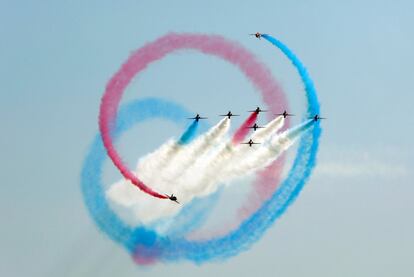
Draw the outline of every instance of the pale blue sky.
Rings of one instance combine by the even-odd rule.
[[[410,1],[347,1],[342,3],[330,1],[176,1],[166,5],[164,1],[124,1],[115,5],[108,1],[74,1],[70,3],[51,1],[0,1],[0,117],[2,128],[0,140],[0,181],[0,213],[2,221],[0,235],[0,276],[158,276],[172,274],[183,276],[249,276],[253,274],[264,276],[413,276],[414,223],[412,219],[414,189],[412,185],[413,147],[413,94],[414,4]],[[330,119],[324,122],[317,169],[297,201],[251,250],[222,263],[209,264],[199,267],[186,263],[160,265],[147,269],[138,268],[123,250],[97,231],[83,204],[79,184],[79,174],[84,156],[96,132],[99,101],[107,81],[133,50],[170,31],[216,33],[237,41],[255,53],[271,70],[284,87],[294,112],[304,108],[300,81],[289,63],[270,44],[248,37],[248,33],[259,31],[275,35],[297,53],[307,67],[319,92],[322,114]],[[125,94],[124,101],[146,96],[159,96],[174,100],[192,110],[208,115],[214,115],[230,109],[240,113],[261,103],[249,83],[233,68],[221,61],[192,53],[169,56],[137,78]],[[135,129],[126,136],[121,152],[133,163],[138,155],[150,151],[172,134],[177,135],[180,130],[162,122],[156,131],[148,124]],[[132,152],[127,148],[138,138],[140,142]]]

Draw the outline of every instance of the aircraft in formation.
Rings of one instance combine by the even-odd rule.
[[[233,116],[240,116],[238,115],[232,114],[231,110],[230,112],[229,110],[228,113],[224,115],[220,115],[220,116],[224,116],[229,118],[229,119]]]
[[[257,123],[256,123],[252,126],[246,128],[254,129],[253,130],[255,131],[259,128],[264,128],[266,127],[258,126]]]
[[[170,195],[165,194],[168,198],[170,200],[177,203],[178,204],[180,204],[177,199],[177,197],[172,194]],[[316,122],[319,120],[325,119],[327,118],[320,117],[317,113],[315,116],[308,118]],[[275,115],[282,116],[285,118],[289,116],[294,116],[294,114],[289,114],[286,110],[282,113],[277,114]],[[256,142],[255,142],[251,139],[247,142],[240,143],[243,144],[249,145],[250,148],[254,144],[261,144]],[[258,114],[261,112],[267,112],[267,110],[263,110],[259,107],[258,107],[254,110],[252,110],[248,112],[253,112]],[[198,121],[201,119],[207,119],[207,117],[202,117],[198,114],[196,114],[196,116],[192,118],[188,118],[188,119],[192,119]],[[238,115],[234,115],[230,110],[227,114],[219,115],[221,116],[225,116],[229,118],[229,119],[233,116],[240,116]],[[252,129],[255,131],[259,128],[264,128],[266,127],[258,126],[256,122],[253,126],[247,127]],[[252,34],[259,38],[261,37],[261,33],[255,33],[257,34]]]
[[[255,110],[247,111],[249,112],[253,112],[257,114],[259,114],[261,112],[267,112],[267,110],[263,110],[259,107],[258,106]]]
[[[248,35],[254,36],[259,39],[261,39],[262,34],[258,32],[254,34],[250,34]]]
[[[317,113],[314,117],[310,117],[309,119],[313,119],[313,121],[317,122],[318,120],[327,119],[322,117],[320,117]]]
[[[192,119],[198,122],[200,119],[207,119],[207,117],[201,117],[198,113],[196,116],[192,118],[188,118],[188,119]]]
[[[283,113],[276,114],[274,115],[282,116],[285,118],[290,116],[294,116],[294,114],[290,114],[285,109]],[[267,110],[263,110],[259,107],[258,106],[255,110],[251,110],[247,112],[253,112],[258,114],[262,112],[267,112]],[[194,120],[198,122],[201,119],[207,119],[207,117],[202,117],[198,114],[195,115],[197,116],[187,119],[191,119]],[[314,116],[309,118],[309,119],[313,119],[315,122],[319,120],[325,119],[327,118],[321,117],[317,114]],[[232,114],[231,110],[227,112],[229,113],[220,115],[220,116],[224,116],[229,118],[229,119],[233,116],[238,116],[240,115]],[[251,128],[255,130],[254,131],[258,128],[263,128],[265,127],[261,127],[256,124],[255,124],[252,126],[247,128]]]
[[[285,109],[283,113],[280,113],[275,115],[283,116],[285,118],[289,116],[294,116],[294,114],[289,114]]]
[[[250,112],[254,112],[258,114],[261,112],[267,112],[267,110],[263,110],[259,107],[258,106],[255,110],[247,111]],[[195,115],[197,116],[190,118],[187,119],[192,119],[197,121],[197,122],[201,119],[207,119],[207,117],[202,117],[198,114]],[[225,116],[229,118],[231,118],[233,116],[240,116],[238,115],[232,114],[231,110],[230,112],[229,110],[227,114],[219,115],[221,116]],[[288,115],[290,115],[289,113]]]
[[[259,143],[253,142],[253,141],[251,138],[248,142],[240,143],[243,144],[248,144],[250,148],[251,147],[252,147],[253,144],[261,144]]]

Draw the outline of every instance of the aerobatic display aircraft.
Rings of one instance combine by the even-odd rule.
[[[294,116],[294,114],[289,114],[286,110],[282,113],[278,114],[275,115],[283,116],[285,118],[289,116]]]
[[[267,110],[263,110],[259,107],[258,106],[255,110],[247,111],[250,112],[254,112],[258,114],[261,112],[267,112]]]
[[[309,119],[313,119],[315,122],[319,120],[325,119],[327,118],[320,117],[320,116],[316,114],[314,117],[310,117]]]
[[[170,195],[165,194],[168,198],[170,200],[177,203],[178,204],[180,204],[177,199],[177,197],[172,194]]]
[[[240,143],[243,144],[248,144],[250,148],[251,147],[252,147],[253,144],[261,144],[259,143],[253,142],[253,141],[251,138],[248,142]]]
[[[188,118],[188,119],[192,119],[198,122],[200,119],[207,119],[207,117],[201,117],[198,113],[196,116],[192,118]]]
[[[232,113],[230,110],[228,113],[224,115],[220,115],[220,116],[224,116],[229,118],[229,119],[233,116],[240,116],[238,115],[232,114]]]
[[[254,34],[250,34],[248,35],[254,36],[259,39],[261,39],[262,34],[258,32]]]
[[[264,128],[266,127],[258,126],[256,123],[252,126],[246,128],[249,128],[254,129],[255,132],[258,128]]]

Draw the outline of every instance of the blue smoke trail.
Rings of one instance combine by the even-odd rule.
[[[251,247],[264,233],[286,210],[298,196],[316,164],[316,158],[321,130],[319,122],[314,122],[311,132],[307,132],[301,137],[296,157],[287,177],[282,183],[279,189],[249,218],[242,222],[238,228],[221,237],[200,241],[189,241],[183,235],[179,237],[162,236],[148,228],[140,227],[133,229],[125,225],[109,208],[106,202],[100,179],[102,164],[106,157],[105,151],[98,135],[86,159],[82,173],[82,188],[87,206],[98,226],[114,240],[122,244],[133,254],[157,258],[163,261],[174,261],[184,258],[199,263],[231,257]],[[306,70],[300,61],[289,48],[276,39],[268,35],[262,35],[265,39],[281,50],[296,68],[304,84],[308,104],[307,111],[307,116],[319,113],[319,104],[313,83]],[[185,113],[178,107],[172,107],[166,104],[163,111],[169,115],[164,118],[182,120]],[[140,109],[149,109],[148,114],[154,115],[153,107],[141,102]],[[130,113],[124,114],[121,112],[118,118],[132,118]],[[116,133],[126,130],[124,125],[121,121]],[[189,220],[199,223],[197,218],[193,217]],[[154,113],[162,118],[164,115]],[[146,120],[145,115],[140,120]],[[179,234],[185,230],[179,230]]]
[[[319,102],[318,102],[316,90],[313,84],[313,82],[308,73],[305,67],[296,55],[285,45],[280,41],[273,37],[267,34],[263,34],[262,37],[278,48],[291,62],[297,70],[299,74],[304,85],[305,90],[308,103],[308,116],[316,114],[319,114],[320,108]],[[319,127],[319,124],[314,125]]]
[[[123,222],[110,208],[106,200],[104,188],[101,178],[102,168],[105,161],[108,158],[104,147],[100,135],[96,136],[85,159],[81,173],[81,187],[85,203],[92,217],[100,230],[104,232],[113,240],[125,246],[128,251],[133,252],[138,244],[148,247],[153,246],[154,239],[157,237],[157,233],[150,229],[142,227],[132,228]],[[191,114],[178,105],[171,102],[155,98],[146,98],[148,99],[134,101],[122,107],[119,111],[116,127],[113,134],[115,140],[123,133],[138,123],[155,118],[164,118],[184,127],[188,122],[186,118]],[[176,216],[177,220],[187,227],[187,231],[194,229],[200,224],[199,218],[205,218],[210,210],[199,208],[208,205],[213,205],[218,198],[218,194],[205,198],[183,208],[181,212]],[[197,210],[202,213],[190,213],[189,209]],[[207,129],[207,124],[201,126],[202,130]],[[181,230],[174,230],[177,234]]]
[[[314,121],[309,119],[308,120],[295,127],[290,129],[287,133],[287,137],[290,138],[294,138],[296,137],[312,126],[314,123]]]
[[[243,222],[238,229],[223,237],[201,242],[190,242],[184,239],[172,241],[163,241],[167,245],[163,254],[164,260],[175,260],[180,257],[184,257],[197,263],[201,263],[210,260],[227,258],[247,249],[262,236],[267,229],[271,226],[276,219],[282,215],[298,196],[316,164],[316,158],[321,130],[319,122],[314,122],[312,132],[306,132],[302,137],[299,143],[297,154],[292,167],[286,179],[269,200],[264,203],[260,209],[255,212],[252,216]],[[301,78],[304,85],[308,104],[307,111],[307,117],[313,114],[318,114],[320,109],[315,88],[311,79],[302,63],[290,49],[278,40],[268,35],[262,35],[265,39],[281,50],[296,68]]]
[[[194,120],[190,126],[188,128],[183,134],[178,141],[178,144],[181,145],[189,144],[195,137],[196,136],[199,124],[199,121]]]
[[[186,205],[178,215],[171,219],[163,219],[158,221],[153,227],[154,229],[161,225],[161,226],[166,223],[173,223],[169,227],[165,235],[171,237],[183,237],[193,230],[199,228],[203,225],[207,218],[209,214],[207,211],[210,211],[213,203],[218,201],[220,195],[223,189],[221,188],[215,192],[211,195],[206,198],[196,198]]]

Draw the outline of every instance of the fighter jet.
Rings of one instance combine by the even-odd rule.
[[[172,194],[170,195],[172,196],[170,196],[166,194],[164,195],[167,196],[169,200],[170,200],[177,203],[177,204],[181,204],[177,201],[177,197]]]
[[[310,117],[309,119],[313,119],[314,122],[315,120],[315,122],[319,120],[325,119],[327,118],[320,117],[317,113],[314,117]]]
[[[255,132],[258,128],[264,128],[266,127],[258,126],[256,123],[252,126],[246,128],[249,128],[254,129]]]
[[[261,39],[262,34],[258,32],[254,34],[250,34],[248,35],[254,36],[259,39]]]
[[[251,147],[252,147],[253,144],[261,144],[259,143],[253,142],[253,141],[251,138],[248,142],[240,143],[243,144],[248,144],[250,148]]]
[[[275,115],[283,116],[285,118],[289,116],[294,116],[294,114],[291,114],[287,113],[286,109],[283,113],[277,114]]]
[[[200,119],[207,119],[207,117],[200,117],[200,116],[198,113],[196,116],[192,118],[188,118],[188,119],[192,119],[198,122]]]
[[[240,116],[238,115],[231,114],[233,113],[230,111],[228,113],[224,115],[220,115],[220,116],[224,116],[229,118],[230,120],[231,116]]]
[[[247,112],[254,112],[258,114],[261,112],[267,112],[267,110],[261,110],[260,107],[258,107],[254,110],[250,111]]]

